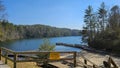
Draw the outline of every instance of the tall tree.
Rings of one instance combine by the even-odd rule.
[[[95,28],[95,17],[93,13],[93,8],[90,6],[88,6],[88,7],[85,11],[84,21],[86,25],[85,28],[86,31],[87,29],[88,40],[91,41],[93,40]]]
[[[85,18],[84,16],[85,27],[82,29],[86,30],[82,33],[84,34],[83,37],[83,42],[85,37],[85,39],[87,38],[88,40],[87,41],[88,45],[95,48],[107,50],[116,52],[120,52],[120,10],[119,6],[116,5],[112,7],[110,11],[109,11],[106,10],[105,5],[106,4],[102,3],[97,14],[93,12],[92,8],[93,7],[89,6],[88,7],[85,11]],[[97,28],[95,24],[97,24],[98,27]],[[108,11],[109,13],[109,14],[108,16]]]
[[[113,29],[117,28],[115,27],[120,27],[120,10],[119,6],[116,5],[112,7],[111,10],[111,11],[109,15],[109,26]]]
[[[105,29],[107,22],[107,10],[106,10],[104,2],[103,2],[100,7],[98,13],[98,19],[100,27],[100,31],[106,30]]]

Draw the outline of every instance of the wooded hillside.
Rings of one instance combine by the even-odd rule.
[[[65,28],[59,28],[43,25],[38,24],[36,25],[15,25],[11,23],[10,23],[7,21],[4,20],[0,22],[0,41],[11,40],[16,39],[31,38],[35,38],[48,37],[52,37],[67,36],[78,36],[80,32],[79,30],[73,30]]]
[[[65,28],[59,28],[43,25],[38,24],[34,25],[15,25],[9,22],[6,18],[6,14],[4,5],[3,5],[1,0],[0,1],[0,41],[4,41],[9,40],[18,39],[33,38],[49,37],[53,37],[66,36],[74,36],[79,35],[80,31],[78,30],[73,30]]]

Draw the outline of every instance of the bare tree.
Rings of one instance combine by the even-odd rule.
[[[5,11],[5,7],[2,3],[2,0],[0,0],[0,21],[5,20],[7,15],[7,13]]]

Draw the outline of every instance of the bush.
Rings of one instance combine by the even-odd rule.
[[[49,40],[50,39],[44,39],[43,42],[44,43],[40,45],[39,50],[40,51],[54,51],[55,49],[55,45],[51,44]]]
[[[44,39],[42,44],[40,45],[39,50],[40,51],[54,51],[55,49],[55,45],[54,45],[50,43],[49,39]],[[50,56],[49,55],[48,53],[41,53],[43,54],[39,54],[38,57],[41,59],[46,59]]]
[[[50,43],[49,39],[44,39],[42,44],[40,45],[40,47],[39,47],[39,51],[44,51],[45,52],[45,51],[54,51],[55,50],[55,45],[54,45]],[[43,59],[44,61],[42,61],[43,62],[43,65],[47,66],[48,63],[48,60],[46,60],[47,59],[49,58],[49,53],[41,53],[41,54],[37,55],[39,59]],[[45,59],[45,60],[44,60]]]

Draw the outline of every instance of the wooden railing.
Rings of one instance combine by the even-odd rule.
[[[81,63],[84,67],[85,68],[104,68],[102,67],[107,68],[119,68],[112,58],[109,56],[108,57],[107,61],[103,61],[103,66],[101,66],[103,67],[99,66],[88,59],[82,55],[79,56],[84,60],[83,63],[80,59],[79,61],[79,58],[77,58],[80,64]],[[89,63],[92,65],[88,65],[88,61]]]
[[[101,68],[99,66],[88,59],[82,55],[80,55],[80,58],[76,58],[78,59],[78,63],[82,64],[84,67],[85,68]],[[84,60],[82,62],[80,59],[81,58]],[[88,65],[88,63],[90,64],[92,65]]]
[[[74,51],[68,51],[70,52],[63,51],[65,52],[61,51],[54,52],[55,53],[65,54],[66,53],[72,55],[72,57],[67,57],[53,60],[49,59],[51,58],[45,59],[41,59],[37,58],[39,59],[33,59],[38,57],[36,56],[45,53],[43,54],[48,53],[50,53],[48,54],[53,53],[53,52],[34,52],[28,51],[30,52],[26,51],[28,52],[19,52],[13,51],[9,49],[2,47],[0,49],[0,61],[2,56],[3,57],[5,58],[5,64],[7,64],[7,60],[9,60],[13,62],[13,68],[17,68],[17,63],[20,62],[37,62],[47,60],[50,62],[51,61],[56,61],[69,60],[73,60],[73,64],[75,68],[76,64],[76,52]]]
[[[103,62],[105,67],[108,68],[119,68],[117,65],[111,57],[109,57],[108,60]]]
[[[99,50],[96,50],[88,46],[79,45],[79,44],[66,44],[66,43],[56,43],[56,45],[60,45],[60,46],[68,46],[69,47],[79,48],[84,50],[90,51],[90,52],[96,52],[96,53],[104,53],[104,54],[109,54],[107,52],[99,51]],[[84,66],[84,68],[102,68],[91,61],[82,55],[80,55],[81,58],[85,60],[83,62],[79,60],[79,58],[76,59],[78,60],[78,63],[82,64]],[[113,61],[113,59],[109,56],[108,60],[106,61],[105,62],[103,61],[103,65],[104,65],[104,67],[106,67],[106,68],[118,68],[117,64]],[[93,65],[92,66],[91,65],[88,65],[88,62]],[[111,66],[111,65],[113,65]],[[113,67],[112,66],[113,66]]]

